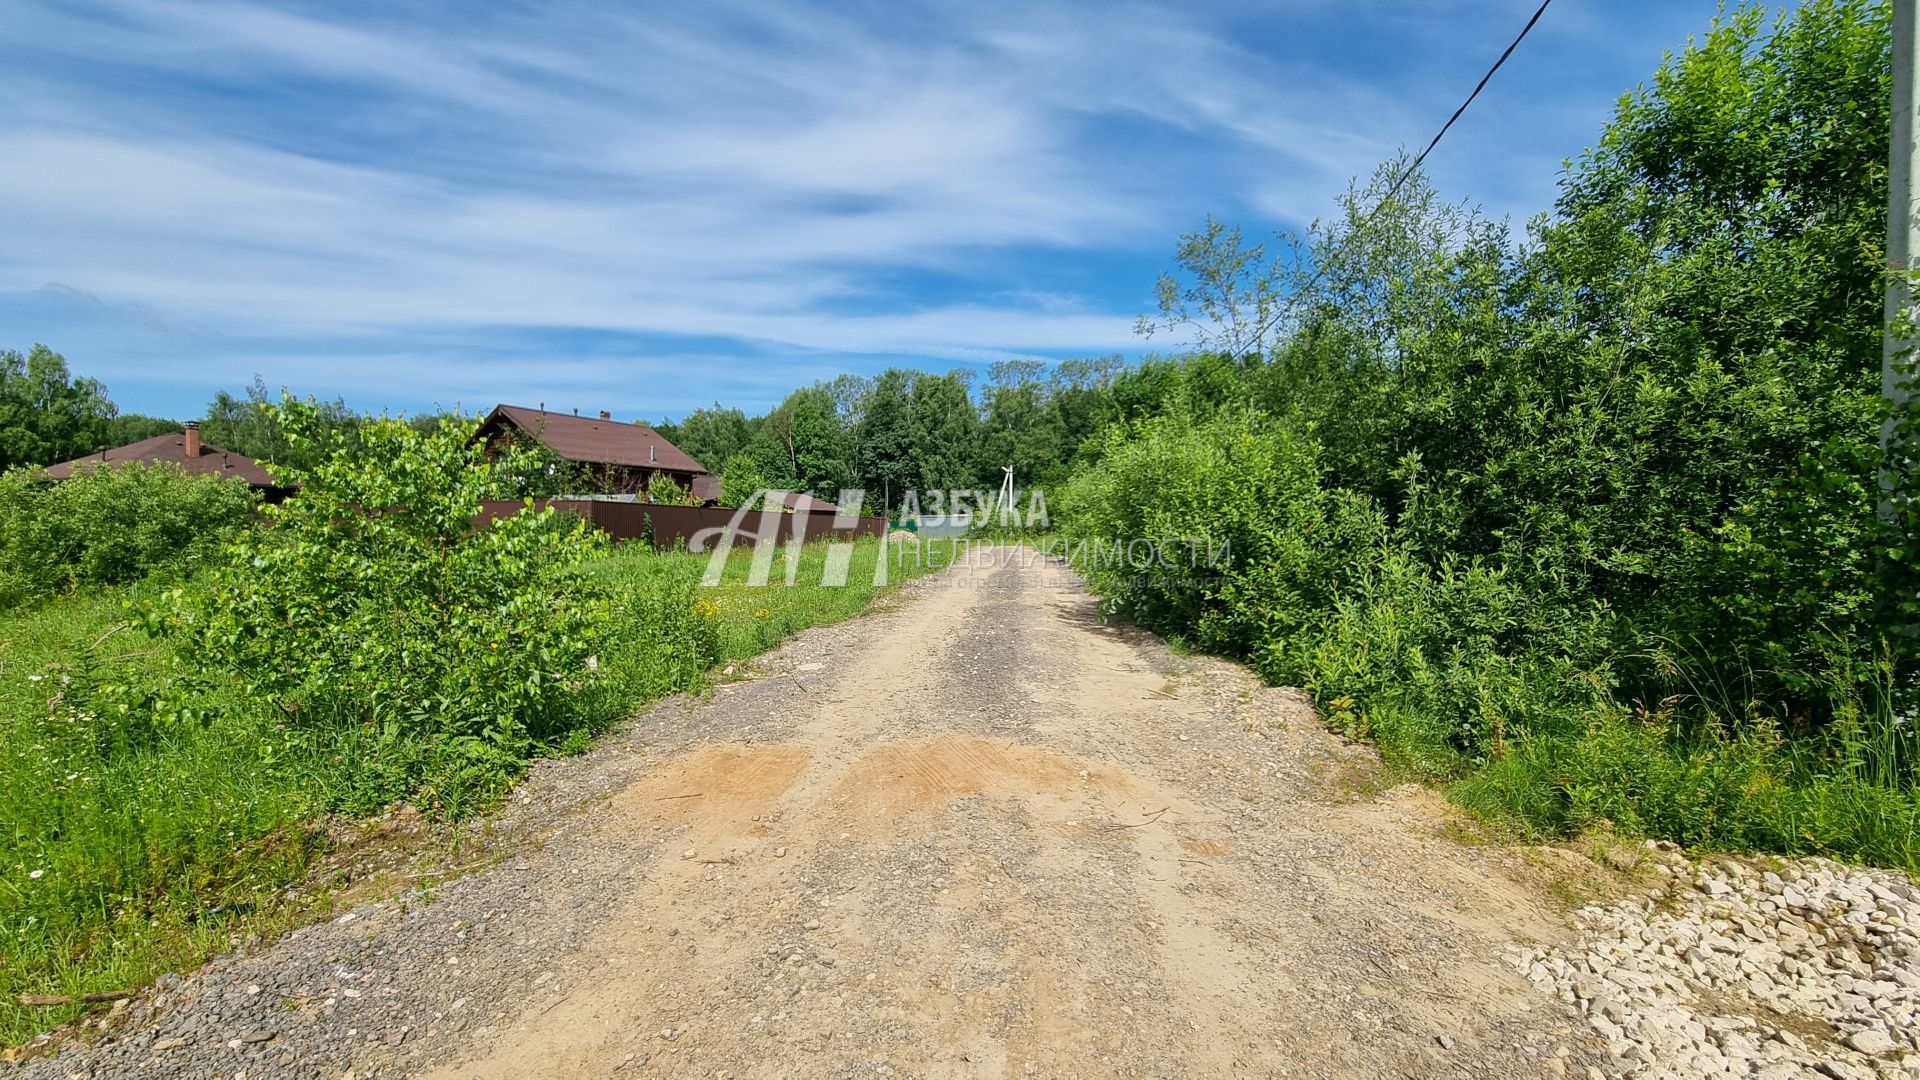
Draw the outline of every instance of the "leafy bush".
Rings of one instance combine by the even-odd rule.
[[[698,505],[698,500],[694,499],[690,488],[680,484],[665,474],[656,474],[647,486],[645,494],[648,502],[663,505]]]
[[[743,453],[737,453],[726,459],[722,471],[722,493],[719,502],[723,507],[741,508],[757,493],[768,488],[769,483],[761,467],[753,456]]]
[[[613,613],[608,598],[585,588],[581,565],[601,550],[602,540],[580,521],[560,522],[549,508],[475,526],[480,501],[500,495],[518,470],[511,449],[496,461],[469,440],[470,426],[451,419],[426,434],[393,419],[368,422],[349,443],[316,422],[313,407],[289,400],[274,409],[292,444],[317,464],[287,471],[300,496],[266,511],[271,526],[249,534],[202,589],[172,593],[172,606],[154,611],[155,624],[193,641],[192,653],[239,674],[250,691],[273,702],[289,727],[328,740],[346,728],[358,742],[366,764],[348,799],[357,808],[415,794],[430,808],[455,814],[498,793],[533,748],[536,728],[552,725],[569,697],[593,679],[591,657],[606,642]]]
[[[1269,418],[1239,410],[1200,423],[1178,413],[1109,429],[1097,453],[1099,464],[1078,474],[1060,496],[1063,533],[1078,554],[1077,564],[1095,588],[1111,596],[1117,608],[1145,624],[1190,633],[1202,649],[1249,654],[1265,649],[1285,655],[1288,641],[1327,609],[1340,581],[1327,570],[1356,566],[1380,539],[1382,524],[1366,503],[1322,488],[1317,446]],[[1126,549],[1135,540],[1153,541],[1153,555]]]
[[[78,469],[68,481],[50,482],[35,470],[15,470],[0,477],[0,608],[86,586],[127,583],[157,572],[179,576],[202,564],[250,521],[256,500],[246,484],[231,479],[190,475],[172,465],[129,464],[124,466]]]
[[[1327,487],[1314,440],[1267,416],[1231,411],[1199,423],[1176,414],[1113,429],[1095,467],[1084,470],[1062,495],[1064,533],[1082,573],[1123,613],[1147,626],[1181,635],[1204,649],[1246,656],[1265,677],[1306,687],[1331,706],[1331,719],[1350,734],[1380,738],[1403,760],[1431,774],[1449,775],[1463,763],[1497,754],[1511,732],[1533,725],[1543,700],[1576,707],[1592,697],[1568,690],[1569,656],[1533,654],[1544,626],[1593,655],[1592,627],[1563,612],[1544,611],[1494,567],[1452,562],[1431,570],[1409,554],[1404,536],[1389,531],[1381,512],[1365,497]],[[1227,555],[1218,565],[1145,565],[1124,556],[1130,540],[1151,537],[1165,550]]]
[[[204,642],[191,619],[209,612],[185,596],[143,582],[128,589],[135,604],[160,608],[174,637],[148,638],[144,627],[124,625],[128,594],[92,592],[0,615],[8,662],[0,671],[0,896],[0,1041],[11,1045],[89,1008],[48,1009],[18,1005],[21,993],[79,994],[137,986],[163,971],[189,970],[230,945],[230,935],[270,930],[298,915],[305,889],[295,889],[330,842],[318,815],[331,808],[361,809],[419,782],[423,801],[449,814],[474,807],[502,784],[510,766],[462,761],[436,736],[389,738],[379,726],[322,702],[291,716],[287,699],[254,694],[231,672],[188,673]],[[579,594],[603,599],[609,615],[591,670],[564,702],[526,717],[526,743],[535,754],[583,751],[593,735],[661,695],[700,687],[714,662],[743,660],[800,628],[853,616],[871,601],[874,564],[888,549],[868,538],[857,543],[848,587],[821,586],[827,544],[806,545],[797,588],[749,586],[752,549],[737,547],[719,588],[699,587],[708,556],[624,544],[579,568]],[[923,563],[895,562],[894,581],[945,564],[950,548]],[[556,514],[545,523],[550,543],[563,543],[576,523]],[[253,588],[250,579],[232,579],[220,588]]]
[[[1063,529],[1079,536],[1231,536],[1235,558],[1217,582],[1183,591],[1081,561],[1094,584],[1146,624],[1249,659],[1267,676],[1309,687],[1336,726],[1380,741],[1388,756],[1426,775],[1467,779],[1458,791],[1540,829],[1580,829],[1601,819],[1698,843],[1839,852],[1912,864],[1916,849],[1900,836],[1920,818],[1912,727],[1894,719],[1913,681],[1913,452],[1903,451],[1895,530],[1878,521],[1879,391],[1889,15],[1884,0],[1812,0],[1773,20],[1757,5],[1727,15],[1626,99],[1594,150],[1569,170],[1558,206],[1523,242],[1389,164],[1301,243],[1299,264],[1271,263],[1215,222],[1179,249],[1191,286],[1164,288],[1163,326],[1213,317],[1241,348],[1246,326],[1273,329],[1271,352],[1151,365],[1115,383],[1142,416],[1094,443],[1060,510]]]

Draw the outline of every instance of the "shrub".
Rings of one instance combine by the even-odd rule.
[[[1624,100],[1594,149],[1569,169],[1555,213],[1535,220],[1526,243],[1466,208],[1445,206],[1405,160],[1389,164],[1301,243],[1301,266],[1272,265],[1214,223],[1179,250],[1196,291],[1170,293],[1169,315],[1186,316],[1197,296],[1229,322],[1263,316],[1284,274],[1294,286],[1271,354],[1142,368],[1144,420],[1107,433],[1060,502],[1065,531],[1209,529],[1234,538],[1234,560],[1215,584],[1183,593],[1088,566],[1090,581],[1147,624],[1250,659],[1266,677],[1308,687],[1333,723],[1422,774],[1461,779],[1460,797],[1551,832],[1605,821],[1694,843],[1842,853],[1914,866],[1920,805],[1911,714],[1915,570],[1914,442],[1895,440],[1892,528],[1878,520],[1884,197],[1890,5],[1881,0],[1811,0],[1773,18],[1757,4],[1730,12]],[[1192,422],[1234,400],[1254,413]],[[1892,427],[1910,441],[1920,422],[1905,414]],[[1239,385],[1196,395],[1220,378]]]
[[[245,484],[232,479],[191,475],[172,465],[132,464],[78,469],[70,479],[52,483],[36,470],[14,470],[0,477],[0,608],[86,586],[127,583],[155,573],[181,576],[203,564],[250,521],[256,497]]]
[[[1327,609],[1343,568],[1350,572],[1378,541],[1382,524],[1365,502],[1323,489],[1314,441],[1269,417],[1238,410],[1199,423],[1179,413],[1109,428],[1095,454],[1097,463],[1082,470],[1060,495],[1062,530],[1082,574],[1121,611],[1148,626],[1191,634],[1202,648],[1245,654],[1285,640]],[[1160,544],[1147,566],[1126,549],[1136,539]]]
[[[657,474],[646,487],[646,498],[648,502],[663,505],[698,505],[698,500],[694,499],[690,488],[682,485],[664,474]]]
[[[737,453],[727,459],[722,468],[722,491],[720,502],[725,507],[743,507],[754,495],[770,486],[764,472],[751,454]]]
[[[1281,421],[1250,412],[1230,412],[1199,423],[1174,414],[1111,430],[1096,459],[1063,493],[1063,527],[1079,569],[1116,609],[1153,628],[1187,637],[1202,648],[1247,657],[1266,679],[1307,687],[1348,735],[1377,738],[1399,761],[1429,775],[1448,775],[1501,754],[1510,736],[1559,724],[1593,701],[1593,666],[1605,650],[1600,617],[1555,607],[1520,589],[1499,569],[1469,560],[1449,560],[1432,569],[1410,554],[1404,534],[1390,531],[1371,499],[1326,487],[1314,441]],[[1215,567],[1145,567],[1113,554],[1135,539],[1203,539],[1202,548],[1228,556]]]
[[[361,427],[351,445],[319,423],[313,407],[287,400],[274,410],[289,438],[316,465],[285,471],[301,487],[299,496],[266,511],[271,526],[248,534],[202,590],[171,592],[169,605],[153,611],[155,624],[194,642],[189,652],[237,673],[252,692],[270,699],[292,729],[326,741],[344,737],[365,762],[342,798],[356,809],[417,793],[427,808],[456,814],[501,792],[534,746],[534,729],[555,724],[568,697],[593,679],[591,656],[606,640],[613,613],[608,599],[586,588],[580,568],[603,544],[585,524],[533,509],[476,527],[480,501],[500,495],[520,470],[511,447],[496,461],[469,439],[471,426],[452,417],[424,434],[397,420],[378,420]]]

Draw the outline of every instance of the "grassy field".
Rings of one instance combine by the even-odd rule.
[[[176,670],[171,647],[122,624],[138,587],[63,598],[0,617],[0,990],[0,1044],[13,1044],[79,1013],[84,1006],[28,1007],[16,1003],[21,993],[77,995],[140,986],[163,971],[188,969],[249,933],[274,931],[327,901],[292,889],[328,851],[327,821],[356,767],[353,732],[294,740],[263,709],[217,678],[195,686],[192,696],[157,691]],[[749,586],[751,549],[735,550],[720,585],[699,587],[707,556],[620,547],[592,568],[597,579],[629,596],[690,602],[711,621],[720,667],[748,659],[800,629],[839,621],[863,611],[882,591],[871,584],[880,543],[858,543],[845,587],[821,586],[827,545],[808,544],[789,588],[782,556],[774,560],[772,586]],[[678,644],[647,637],[643,610],[600,660],[601,679],[580,694],[565,733],[545,745],[549,754],[585,749],[593,735],[687,682]],[[923,559],[889,560],[894,584],[943,564],[951,552],[943,547]],[[153,693],[101,692],[106,683],[156,688]]]

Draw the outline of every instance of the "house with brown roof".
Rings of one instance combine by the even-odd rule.
[[[48,466],[43,473],[51,480],[64,480],[87,468],[118,467],[138,463],[175,465],[190,474],[236,479],[245,482],[272,501],[291,493],[262,464],[253,458],[202,442],[197,422],[188,421],[180,432],[167,433],[115,448],[102,450],[92,455]]]
[[[581,467],[584,481],[599,494],[644,494],[656,478],[666,478],[687,489],[702,501],[715,501],[720,495],[720,479],[644,422],[617,423],[606,410],[596,418],[500,404],[483,420],[474,437],[496,447],[513,438],[530,438],[560,458]]]

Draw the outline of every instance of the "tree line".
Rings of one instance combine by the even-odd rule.
[[[48,466],[182,429],[182,420],[119,411],[102,381],[73,374],[65,358],[44,344],[34,344],[26,353],[0,349],[0,474],[18,468]],[[238,395],[218,390],[198,422],[204,443],[261,460],[307,466],[303,451],[284,431],[272,407],[278,399],[258,376]],[[341,432],[355,432],[368,419],[338,400],[315,404],[319,422]],[[444,413],[412,417],[407,421],[423,431],[434,428]]]
[[[1048,364],[1035,360],[997,361],[984,372],[958,368],[941,374],[895,367],[872,376],[845,375],[794,391],[766,414],[751,416],[739,408],[716,404],[652,426],[724,480],[723,502],[732,506],[760,489],[801,490],[832,501],[844,487],[866,489],[868,508],[899,509],[907,492],[999,487],[1004,466],[1012,466],[1022,488],[1063,482],[1089,439],[1112,423],[1157,411],[1183,381],[1188,361],[1162,358],[1134,364],[1113,356]],[[178,420],[118,411],[99,380],[72,376],[63,357],[41,344],[26,353],[0,351],[0,470],[57,463],[179,429]],[[303,468],[314,464],[301,444],[282,428],[274,394],[258,376],[238,394],[219,390],[198,421],[204,442],[257,459]],[[349,438],[373,418],[338,400],[314,403],[310,421]],[[421,432],[435,430],[447,413],[433,412],[406,418]]]
[[[1022,488],[1064,481],[1087,440],[1112,423],[1150,410],[1174,380],[1179,362],[1164,359],[1134,365],[1112,356],[1048,364],[1034,359],[994,362],[984,374],[968,369],[934,373],[895,367],[872,376],[846,375],[794,391],[774,409],[757,418],[718,403],[655,428],[723,477],[729,505],[760,487],[804,491],[832,500],[843,487],[864,489],[869,507],[900,508],[906,493],[999,487],[1003,467],[1012,466]]]

